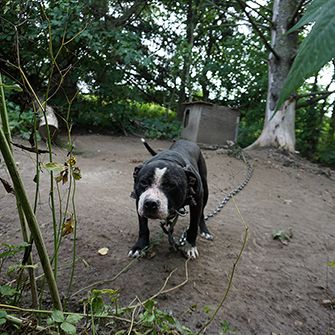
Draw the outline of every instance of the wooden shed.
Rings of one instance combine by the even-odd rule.
[[[226,107],[199,101],[194,102],[185,103],[182,132],[181,133],[181,137],[200,144],[219,145],[225,145],[228,140],[236,142],[238,131],[240,112]]]

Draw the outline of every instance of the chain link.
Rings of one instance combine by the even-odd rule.
[[[231,155],[238,159],[243,160],[247,167],[247,173],[245,178],[243,182],[241,183],[234,189],[226,195],[218,205],[216,208],[206,215],[205,214],[204,220],[206,221],[218,214],[229,201],[230,199],[242,190],[243,190],[250,180],[253,174],[253,167],[252,165],[246,157],[243,151],[243,149],[236,145],[235,145],[230,148],[230,155]]]

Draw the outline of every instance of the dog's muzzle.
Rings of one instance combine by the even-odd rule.
[[[143,216],[144,216],[150,219],[158,219],[160,218],[159,214],[160,202],[159,200],[154,200],[148,199],[144,201],[143,206]]]
[[[146,217],[150,219],[166,219],[168,215],[168,200],[164,194],[164,193],[157,189],[150,188],[140,195],[139,199],[138,210],[138,214],[141,216]]]

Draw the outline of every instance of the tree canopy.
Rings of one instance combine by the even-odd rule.
[[[136,127],[139,114],[142,122],[149,118],[153,104],[177,112],[180,120],[183,102],[194,100],[203,100],[236,108],[241,111],[239,141],[242,146],[248,145],[260,134],[264,118],[268,77],[267,68],[272,10],[272,2],[261,3],[237,0],[218,1],[198,0],[176,1],[152,1],[148,0],[122,1],[91,0],[82,2],[70,0],[37,2],[12,0],[1,2],[0,48],[0,70],[8,82],[19,83],[24,93],[11,93],[10,101],[20,107],[21,112],[31,108],[32,98],[27,89],[20,68],[39,95],[44,96],[60,115],[66,112],[67,102],[75,97],[72,106],[72,116],[74,124],[79,126],[96,125],[120,130],[126,133]],[[321,96],[318,92],[331,91],[317,82],[311,95],[311,85],[303,85],[298,93],[302,96],[298,101],[303,107],[298,119],[298,135],[304,132],[310,125],[303,117],[314,118],[320,130],[313,157],[319,159],[318,147],[323,143],[333,143],[334,129],[333,103],[328,98],[329,94]],[[298,150],[305,151],[304,144],[298,139]],[[167,123],[171,122],[171,114],[165,112]],[[161,129],[159,136],[171,130]],[[311,110],[322,108],[322,112],[316,113]],[[299,11],[305,7],[300,5]]]

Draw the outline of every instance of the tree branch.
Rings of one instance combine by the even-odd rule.
[[[263,33],[261,32],[256,23],[252,17],[248,12],[246,9],[246,5],[243,1],[239,0],[235,0],[240,7],[243,11],[247,17],[252,26],[264,44],[267,50],[273,54],[276,58],[278,61],[280,58],[277,52],[275,51],[267,40]]]
[[[249,8],[254,11],[266,21],[270,23],[270,24],[272,23],[271,19],[270,19],[264,15],[257,9],[252,7],[246,3],[245,2],[245,6]]]
[[[288,25],[288,29],[289,29],[294,26],[295,22],[296,24],[296,18],[297,20],[300,11],[303,5],[305,4],[306,0],[300,0],[300,1],[297,6],[293,14],[291,19],[290,20]]]
[[[111,27],[120,27],[125,26],[127,22],[133,15],[138,16],[147,4],[148,0],[139,0],[134,2],[133,6],[128,9],[128,11],[118,18],[110,18],[110,22]]]
[[[305,98],[309,98],[308,100],[297,104],[297,109],[314,105],[315,104],[321,100],[325,99],[332,94],[335,93],[335,91],[330,91],[328,92],[313,92],[306,94],[297,96],[297,99]]]
[[[319,99],[322,99],[323,97],[327,97],[332,94],[335,93],[335,89],[334,91],[324,91],[312,92],[300,95],[298,95],[296,96],[297,100],[302,98],[306,98],[321,95],[319,96],[323,96]]]

